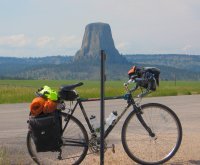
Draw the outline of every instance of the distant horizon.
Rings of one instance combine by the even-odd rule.
[[[38,58],[53,57],[73,57],[76,55],[48,55],[44,56],[27,56],[23,57],[13,56],[0,56],[0,58]],[[152,54],[141,53],[138,53],[134,54],[120,54],[123,56],[132,55],[130,56],[139,55],[145,55],[143,56],[148,55],[164,55],[162,56],[167,55],[172,55],[177,56],[175,55],[180,56],[178,55],[183,56],[200,56],[200,54],[180,54],[170,53],[156,54],[152,53]]]

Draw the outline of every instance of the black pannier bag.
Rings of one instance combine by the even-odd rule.
[[[42,115],[35,117],[30,116],[29,121],[29,128],[31,132],[32,137],[36,147],[37,152],[57,151],[59,151],[61,146],[61,120],[59,115],[58,112],[54,112],[54,113],[47,115]]]
[[[77,97],[78,99],[78,95],[75,90],[66,90],[65,88],[61,88],[59,92],[58,93],[59,97],[64,100],[69,101],[74,101]]]
[[[153,74],[151,75],[155,78],[156,82],[156,83],[159,87],[159,81],[160,69],[159,69],[155,67],[144,67],[144,69],[143,69],[146,74],[147,72]]]
[[[142,87],[150,90],[155,91],[157,86],[159,86],[159,81],[160,69],[159,69],[155,67],[136,67],[135,65],[133,72],[129,72],[130,74],[129,73],[129,78],[133,77],[131,76],[136,76],[137,78],[141,78],[144,80],[142,81],[138,85]]]
[[[158,68],[152,67],[144,67],[141,71],[141,78],[145,79],[144,80],[144,84],[143,82],[142,87],[143,87],[150,90],[155,91],[157,86],[159,86],[159,80],[160,70]]]

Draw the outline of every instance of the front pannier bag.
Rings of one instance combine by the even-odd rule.
[[[155,91],[157,86],[159,86],[159,80],[160,70],[158,68],[154,67],[142,67],[134,66],[128,71],[129,79],[134,78],[141,78],[144,80],[142,81],[138,85],[144,88],[148,89],[152,91]]]
[[[58,113],[53,113],[51,114],[45,115],[41,115],[37,117],[30,116],[29,121],[29,128],[31,132],[32,137],[36,147],[37,152],[55,151],[59,151],[60,150],[61,142],[61,122]]]

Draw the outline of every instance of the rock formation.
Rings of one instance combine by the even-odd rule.
[[[105,51],[107,55],[107,61],[110,63],[122,63],[126,62],[126,59],[120,55],[118,51],[115,47],[114,42],[112,36],[111,29],[109,25],[110,24],[102,23],[91,23],[86,26],[84,35],[81,48],[76,54],[75,56],[75,60],[81,60],[81,59],[85,61],[86,60],[99,59],[100,55],[100,50],[105,50]]]

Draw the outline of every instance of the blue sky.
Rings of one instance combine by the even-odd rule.
[[[80,49],[85,27],[87,24],[95,22],[103,22],[107,23],[111,26],[113,38],[117,49],[123,54],[150,53],[163,53],[200,54],[200,0],[103,0],[99,1],[95,0],[0,0],[0,56],[33,57],[38,57],[50,55],[74,55],[78,49]]]

